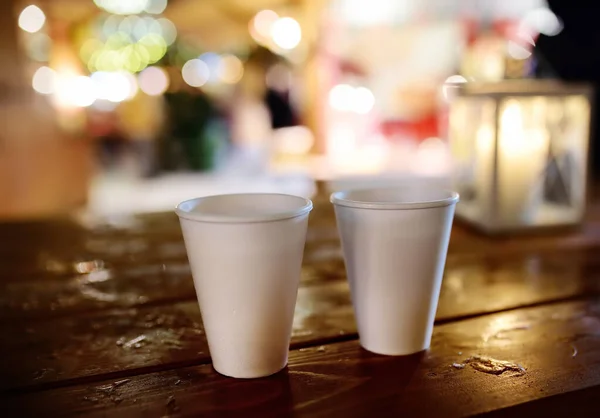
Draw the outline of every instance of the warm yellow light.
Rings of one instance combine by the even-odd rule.
[[[204,85],[209,80],[210,74],[209,68],[205,62],[199,59],[192,59],[185,63],[182,69],[182,76],[184,81],[189,85],[193,87],[199,87]]]
[[[152,0],[94,0],[94,3],[99,7],[111,13],[126,15],[137,14],[142,12],[148,7]]]
[[[242,78],[244,69],[243,70],[243,65],[240,59],[233,55],[224,55],[220,58],[217,69],[217,74],[220,80],[225,83],[230,84],[235,84]]]
[[[262,10],[255,15],[252,21],[253,28],[256,32],[259,35],[263,38],[267,38],[270,36],[272,27],[275,22],[280,18],[277,13],[271,10]]]
[[[524,156],[535,153],[539,153],[544,148],[546,140],[543,132],[539,130],[525,130],[521,106],[518,101],[514,100],[508,102],[503,111],[500,119],[501,123],[501,138],[500,149],[509,159],[520,155]]]
[[[278,151],[284,154],[301,155],[308,153],[314,144],[314,137],[311,131],[307,128],[303,126],[295,126],[291,127],[281,128],[274,131],[273,136],[273,141]]]
[[[147,51],[150,59],[149,63],[154,63],[160,60],[165,54],[167,50],[167,46],[165,41],[160,35],[154,34],[149,34],[140,39],[138,44],[144,47]]]
[[[375,98],[372,92],[368,88],[364,87],[359,87],[354,90],[353,97],[352,107],[355,112],[361,114],[366,114],[370,112],[373,108],[375,103]]]
[[[52,69],[45,66],[41,66],[34,74],[32,80],[32,86],[36,92],[47,95],[54,93],[55,89],[55,84],[56,72]]]
[[[44,25],[46,17],[43,11],[38,7],[34,5],[31,5],[24,8],[20,14],[18,20],[18,26],[23,30],[32,33],[39,31]]]
[[[302,37],[302,32],[299,24],[294,18],[289,17],[279,19],[272,24],[270,33],[273,41],[280,48],[287,50],[293,49],[299,45]]]
[[[520,133],[522,132],[523,121],[521,109],[520,105],[517,101],[512,101],[508,102],[501,116],[501,124],[503,135],[507,135],[512,136],[511,134]]]
[[[137,85],[136,78],[130,74],[123,72],[108,72],[100,71],[92,74],[90,78],[93,81],[96,88],[98,99],[107,100],[114,103],[118,103],[134,97],[137,92]]]
[[[90,106],[97,98],[95,85],[89,77],[75,75],[71,73],[58,73],[56,79],[56,85],[53,98],[56,106],[61,108],[84,107]]]
[[[95,52],[101,49],[104,45],[100,40],[96,39],[87,39],[82,45],[79,52],[80,58],[85,62],[89,62],[94,53]]]
[[[162,95],[167,89],[169,85],[169,80],[167,72],[161,68],[152,66],[145,69],[138,76],[138,80],[139,88],[145,93],[152,96]]]
[[[491,151],[493,146],[494,136],[494,130],[489,126],[485,125],[478,128],[476,135],[476,148],[479,155],[483,156],[487,156]]]
[[[354,93],[354,88],[347,84],[340,84],[333,87],[329,93],[329,97],[328,100],[331,107],[336,110],[341,111],[348,111],[352,109],[352,105]]]
[[[347,84],[340,84],[333,87],[329,94],[329,103],[332,108],[339,111],[351,111],[360,114],[367,114],[373,109],[375,102],[375,98],[371,90],[365,87],[359,87],[355,88]]]

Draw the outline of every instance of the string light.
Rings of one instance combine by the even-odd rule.
[[[182,72],[182,76],[184,81],[189,85],[193,87],[200,87],[204,85],[209,80],[210,74],[209,68],[207,64],[203,61],[199,59],[193,59],[188,61],[183,65]]]
[[[167,72],[160,67],[151,66],[142,71],[138,76],[138,80],[139,88],[145,93],[152,96],[162,95],[167,89],[169,85],[169,80]]]
[[[24,8],[20,14],[18,20],[18,26],[23,30],[27,32],[33,33],[37,32],[44,26],[46,19],[44,12],[38,7],[34,5],[31,5]]]
[[[293,49],[298,46],[301,40],[302,36],[301,28],[298,22],[294,19],[290,17],[285,17],[279,19],[272,24],[271,29],[271,36],[274,43],[279,47],[286,50]]]

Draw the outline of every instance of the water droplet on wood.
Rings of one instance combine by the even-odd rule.
[[[516,363],[485,357],[477,356],[473,356],[464,360],[463,363],[454,363],[457,364],[463,365],[463,367],[452,366],[461,369],[467,364],[476,370],[487,374],[500,375],[506,373],[514,373],[517,375],[523,375],[527,372],[523,366]]]

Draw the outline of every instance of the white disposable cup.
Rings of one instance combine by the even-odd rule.
[[[409,187],[341,191],[331,194],[331,201],[334,205],[361,345],[366,349],[379,354],[392,355],[407,355],[427,349],[430,345],[455,206],[458,200],[458,194],[440,189]]]
[[[312,208],[312,201],[300,197],[281,194],[230,194],[192,199],[179,204],[176,210],[180,220],[214,369],[223,375],[240,378],[256,378],[274,374],[286,366],[309,214]]]

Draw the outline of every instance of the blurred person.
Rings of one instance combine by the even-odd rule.
[[[536,75],[540,78],[558,78],[568,81],[577,81],[593,83],[595,91],[600,83],[600,55],[596,54],[600,47],[600,28],[598,21],[600,14],[600,5],[576,0],[548,0],[548,6],[563,23],[563,30],[555,36],[548,36],[541,34],[537,40],[535,48],[535,55],[537,62]],[[593,172],[596,177],[600,177],[600,141],[597,129],[592,131],[591,158]],[[600,107],[594,106],[592,112],[592,122],[600,119]]]
[[[292,105],[290,95],[292,73],[285,60],[274,58],[278,61],[269,68],[266,74],[266,90],[264,99],[270,114],[272,128],[276,129],[294,126],[298,125],[298,119],[295,110]]]
[[[233,146],[230,164],[232,171],[263,171],[266,167],[270,153],[269,144],[272,135],[271,116],[264,99],[266,92],[266,69],[268,65],[269,56],[259,51],[252,54],[245,63],[243,76],[237,85],[229,111],[229,115],[231,126],[231,137]]]
[[[238,170],[263,171],[269,163],[272,152],[273,131],[279,129],[298,125],[297,113],[291,104],[289,86],[290,71],[285,60],[263,47],[258,47],[252,53],[245,63],[244,74],[237,86],[234,99],[230,111],[232,139],[234,147],[233,164]]]

